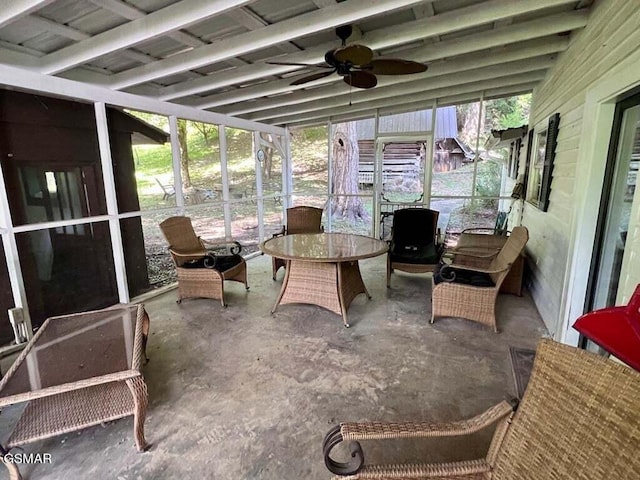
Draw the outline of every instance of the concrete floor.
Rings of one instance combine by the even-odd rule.
[[[498,302],[499,335],[478,324],[458,319],[442,319],[430,326],[430,279],[428,275],[393,274],[391,290],[385,289],[385,257],[361,261],[363,278],[373,298],[370,302],[362,295],[355,299],[349,311],[351,329],[345,329],[339,316],[314,306],[281,306],[274,316],[268,314],[281,285],[282,271],[273,283],[269,256],[249,260],[250,293],[239,284],[227,284],[228,308],[223,310],[217,301],[202,299],[186,300],[178,307],[173,291],[145,303],[151,318],[151,335],[147,349],[151,360],[143,370],[149,388],[150,404],[145,429],[151,448],[145,453],[135,452],[131,417],[24,447],[26,452],[51,453],[52,465],[22,465],[21,470],[27,479],[327,479],[331,476],[323,465],[321,445],[324,434],[339,421],[412,419],[431,421],[446,421],[472,416],[515,393],[508,351],[510,346],[532,348],[547,332],[529,296],[500,295]],[[484,455],[490,432],[486,432],[467,442],[399,442],[383,449],[379,443],[364,446],[368,461],[443,460]],[[5,438],[17,413],[12,406],[0,415],[0,431]]]

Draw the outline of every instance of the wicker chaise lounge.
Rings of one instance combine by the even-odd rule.
[[[224,296],[224,281],[228,280],[243,283],[248,291],[246,262],[239,255],[241,248],[240,243],[231,241],[211,242],[202,239],[195,234],[190,217],[176,216],[165,220],[159,225],[169,244],[169,249],[176,268],[178,280],[178,303],[187,298],[206,298],[219,299],[223,307],[226,307]]]
[[[322,233],[324,230],[321,225],[323,209],[309,206],[298,206],[287,209],[287,225],[282,227],[281,231],[277,232],[273,237],[290,234],[309,233]],[[277,271],[281,268],[286,268],[286,261],[283,259],[272,257],[272,277],[275,282]]]
[[[501,286],[512,266],[523,250],[528,240],[528,230],[524,227],[520,226],[514,228],[511,234],[499,252],[482,256],[472,253],[467,253],[459,250],[455,252],[455,263],[445,266],[438,274],[434,275],[432,282],[432,311],[431,324],[438,317],[458,317],[478,322],[491,327],[497,332],[497,327],[495,311],[497,297]],[[484,260],[486,266],[480,266],[479,260]],[[464,261],[465,257],[469,257],[469,262]]]
[[[326,466],[342,480],[376,479],[383,480],[397,479],[552,480],[636,480],[640,471],[640,373],[598,355],[548,340],[542,340],[538,348],[532,375],[523,399],[515,412],[510,404],[503,402],[469,420],[447,423],[410,422],[402,423],[343,423],[331,430],[324,439],[323,452]],[[374,465],[364,464],[364,453],[359,441],[407,438],[463,436],[493,424],[497,425],[485,458],[440,464],[421,463],[417,464]],[[330,456],[331,449],[342,441],[349,441],[353,459],[346,463],[335,462]]]

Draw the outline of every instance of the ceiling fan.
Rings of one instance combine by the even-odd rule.
[[[327,51],[325,55],[325,64],[316,65],[312,64],[281,62],[266,62],[273,65],[302,66],[326,69],[324,71],[303,77],[292,82],[291,85],[299,85],[323,78],[335,73],[343,77],[343,81],[353,87],[365,89],[372,88],[377,85],[377,75],[401,75],[419,73],[427,70],[427,65],[404,59],[373,57],[373,52],[369,47],[359,44],[346,45],[346,40],[352,33],[352,25],[346,25],[336,28],[336,34],[342,41],[341,47]]]

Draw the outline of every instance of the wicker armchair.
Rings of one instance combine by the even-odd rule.
[[[321,233],[325,230],[321,225],[323,209],[309,206],[298,206],[287,209],[287,225],[282,227],[281,231],[277,232],[273,237],[290,234],[309,233]],[[286,261],[283,259],[272,257],[272,277],[275,282],[277,271],[282,267],[286,267]]]
[[[443,265],[439,272],[435,273],[432,282],[432,311],[431,324],[438,317],[442,316],[463,318],[481,323],[491,327],[497,332],[495,309],[498,293],[503,282],[511,268],[522,252],[528,240],[528,230],[524,227],[515,227],[499,252],[482,255],[473,252],[467,253],[463,250],[455,250],[455,263]]]
[[[230,241],[216,242],[209,242],[202,239],[195,234],[190,218],[182,216],[169,217],[161,223],[160,227],[169,245],[169,249],[176,268],[178,280],[178,304],[185,298],[206,298],[219,299],[223,307],[227,306],[224,299],[224,281],[228,280],[243,283],[248,291],[246,262],[239,255],[242,246],[237,242]]]
[[[390,287],[391,274],[395,269],[410,273],[420,273],[433,272],[439,264],[444,246],[438,242],[438,223],[439,211],[421,208],[406,208],[394,211],[389,250],[387,256],[387,288]]]
[[[523,399],[514,414],[511,405],[504,402],[469,420],[441,424],[422,422],[392,423],[342,423],[327,434],[323,447],[326,466],[342,480],[373,479],[440,479],[529,480],[547,479],[560,480],[636,480],[640,471],[640,457],[637,453],[640,440],[640,373],[595,354],[543,339],[538,347],[532,375]],[[460,436],[475,432],[492,424],[497,424],[486,458],[441,464],[364,465],[364,453],[359,441],[404,438]],[[331,449],[342,441],[349,441],[353,459],[346,463],[335,462],[330,456]]]

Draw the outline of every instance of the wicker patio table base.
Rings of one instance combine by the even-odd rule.
[[[371,297],[365,286],[361,276],[358,261],[350,261],[334,263],[324,263],[294,260],[287,260],[286,273],[280,294],[271,312],[274,313],[280,304],[310,304],[322,307],[342,316],[345,327],[349,327],[347,315],[347,309],[356,296],[363,293],[371,300]]]

